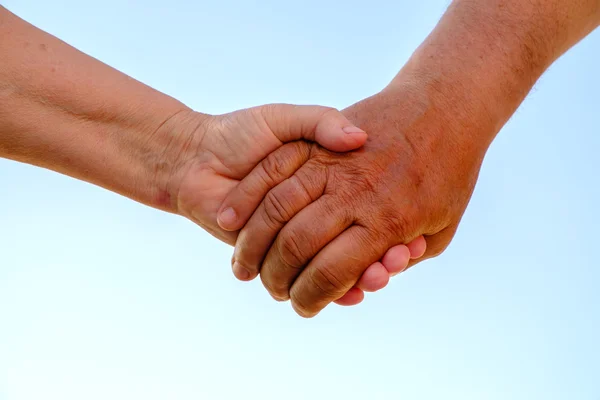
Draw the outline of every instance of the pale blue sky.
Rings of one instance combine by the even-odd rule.
[[[356,308],[331,307],[314,320],[297,318],[289,305],[273,302],[257,281],[247,285],[234,280],[229,267],[230,249],[182,218],[158,212],[93,186],[28,166],[0,160],[0,251],[0,400],[309,399],[600,399],[600,272],[597,256],[600,192],[600,119],[600,32],[596,32],[556,63],[542,79],[490,149],[472,201],[453,244],[444,255],[394,279],[386,290],[370,296]],[[156,1],[2,0],[10,10],[82,50],[203,112],[218,113],[269,102],[316,103],[342,108],[383,88],[437,22],[449,1],[260,1]]]

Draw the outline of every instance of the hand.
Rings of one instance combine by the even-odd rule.
[[[191,111],[185,111],[177,114],[165,123],[158,134],[162,136],[166,134],[173,138],[165,152],[168,165],[173,166],[161,197],[171,204],[172,210],[194,221],[216,237],[230,244],[234,244],[238,233],[223,230],[217,224],[217,211],[227,194],[262,160],[285,142],[301,139],[314,140],[333,151],[348,151],[362,146],[367,138],[365,132],[354,126],[337,110],[315,106],[296,106],[279,104],[253,108],[219,116],[207,116]],[[424,242],[420,239],[409,247],[399,246],[392,248],[383,263],[375,263],[367,273],[357,289],[341,300],[339,304],[350,305],[359,303],[362,299],[362,290],[375,291],[386,285],[390,275],[406,267],[411,256],[418,257],[424,252]],[[239,205],[239,212],[250,215],[258,203],[251,207],[250,203]],[[293,166],[299,158],[309,154],[293,153],[285,161]]]
[[[273,297],[280,300],[291,299],[294,308],[301,316],[312,317],[331,302],[344,296],[357,282],[368,266],[382,257],[387,249],[425,235],[428,249],[419,261],[440,254],[450,243],[470,198],[484,154],[484,148],[461,139],[477,131],[477,124],[468,125],[454,121],[451,114],[445,112],[443,100],[430,93],[407,84],[397,89],[384,91],[349,108],[343,112],[370,133],[366,145],[358,151],[342,154],[334,154],[315,145],[307,145],[297,149],[298,157],[292,157],[283,148],[271,156],[276,160],[258,167],[229,195],[221,209],[240,209],[240,203],[247,200],[247,192],[256,193],[255,199],[264,199],[242,230],[237,241],[234,259],[254,274],[260,272],[262,282]],[[303,164],[291,177],[281,176],[278,180],[282,182],[266,194],[270,187],[261,181],[262,170],[278,164],[280,171],[294,170]],[[241,221],[249,216],[240,214]]]
[[[333,151],[348,151],[361,147],[366,140],[366,133],[353,125],[337,110],[318,106],[298,106],[282,104],[273,104],[233,112],[225,115],[211,116],[187,110],[176,114],[165,123],[157,135],[173,137],[165,151],[164,163],[169,169],[168,178],[164,184],[164,196],[173,212],[180,214],[195,222],[219,239],[233,245],[238,232],[226,232],[218,227],[216,212],[227,194],[264,158],[286,142],[304,139],[314,141]]]

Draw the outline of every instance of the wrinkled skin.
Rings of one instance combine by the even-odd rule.
[[[427,238],[427,252],[419,261],[439,255],[450,243],[472,194],[484,154],[484,149],[464,139],[477,132],[478,127],[457,123],[443,111],[444,103],[430,93],[414,90],[407,84],[400,88],[386,90],[343,111],[351,121],[370,133],[365,146],[357,151],[343,154],[333,153],[313,144],[287,145],[270,156],[224,201],[227,206],[237,204],[245,186],[256,186],[260,168],[271,169],[270,176],[282,175],[278,180],[283,182],[271,190],[241,232],[236,245],[235,261],[260,274],[264,286],[276,300],[290,299],[295,310],[300,316],[311,317],[352,288],[368,266],[382,257],[387,249],[395,245],[409,242],[422,234]],[[288,160],[302,160],[303,165],[290,168]],[[299,167],[292,177],[286,179],[285,172]],[[290,157],[289,152],[298,152],[298,157]]]
[[[171,154],[173,159],[163,163],[172,166],[166,190],[174,200],[173,211],[194,221],[218,239],[233,245],[238,233],[225,231],[217,225],[217,211],[227,195],[263,158],[286,142],[302,139],[316,140],[337,151],[347,151],[361,146],[364,141],[365,134],[334,134],[330,132],[350,124],[337,110],[318,106],[298,106],[283,104],[272,104],[215,116],[204,115],[190,110],[175,115],[162,127],[173,139],[164,154]]]
[[[286,142],[303,140],[313,140],[335,151],[347,151],[360,147],[366,141],[366,133],[355,129],[350,133],[343,130],[353,126],[338,110],[317,106],[298,106],[282,104],[271,104],[217,116],[209,116],[190,111],[181,112],[173,116],[162,126],[160,134],[169,137],[168,144],[163,150],[163,161],[160,165],[173,167],[165,186],[166,200],[173,199],[170,211],[180,214],[188,218],[222,241],[234,245],[238,230],[226,231],[217,224],[217,211],[228,194],[263,159]],[[419,257],[425,249],[422,237],[407,246],[394,246],[382,261],[375,263],[355,289],[337,303],[344,305],[354,305],[361,302],[365,291],[379,290],[386,285],[390,275],[407,267],[410,257]],[[251,215],[259,201],[250,203],[243,199],[243,204],[238,211]],[[300,161],[301,153],[288,154],[287,162],[294,164]]]

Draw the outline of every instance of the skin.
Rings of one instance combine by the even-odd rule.
[[[330,303],[344,297],[359,281],[369,265],[382,257],[388,248],[423,235],[428,245],[424,257],[411,261],[411,265],[442,253],[453,238],[472,193],[486,152],[493,139],[521,103],[536,81],[555,60],[600,24],[600,0],[458,0],[453,2],[437,26],[395,78],[383,91],[343,111],[349,119],[369,132],[369,139],[363,148],[351,153],[335,154],[318,146],[307,144],[297,151],[310,154],[302,162],[285,167],[285,172],[295,170],[293,174],[280,174],[277,185],[267,185],[260,180],[261,169],[270,165],[258,166],[228,197],[220,210],[237,210],[246,193],[257,193],[253,201],[260,204],[253,214],[239,214],[236,221],[228,221],[227,230],[242,227],[233,259],[254,277],[259,273],[265,287],[275,299],[290,300],[297,313],[305,318],[314,316]],[[282,163],[292,158],[278,156],[289,150],[284,147],[270,156]]]
[[[220,240],[233,245],[238,233],[221,229],[217,223],[217,211],[228,193],[262,160],[285,143],[300,140],[315,141],[331,151],[342,152],[361,147],[368,136],[337,110],[325,107],[273,104],[216,116],[195,112],[176,100],[145,85],[80,52],[63,42],[25,22],[0,6],[0,140],[0,156],[50,169],[100,186],[157,209],[182,215],[204,228]],[[383,262],[376,262],[360,284],[360,290],[376,290],[399,269],[406,268],[410,257],[420,257],[424,251],[425,241],[421,237],[408,247],[401,245],[391,249]],[[352,294],[340,304],[355,305],[363,299]],[[246,206],[239,209],[246,214],[254,211]]]

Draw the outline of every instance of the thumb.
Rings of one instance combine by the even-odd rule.
[[[272,104],[259,107],[260,113],[274,135],[283,143],[303,139],[316,142],[328,150],[339,152],[343,152],[359,148],[366,142],[367,136],[366,132],[355,126],[339,111],[331,107],[282,104]]]

